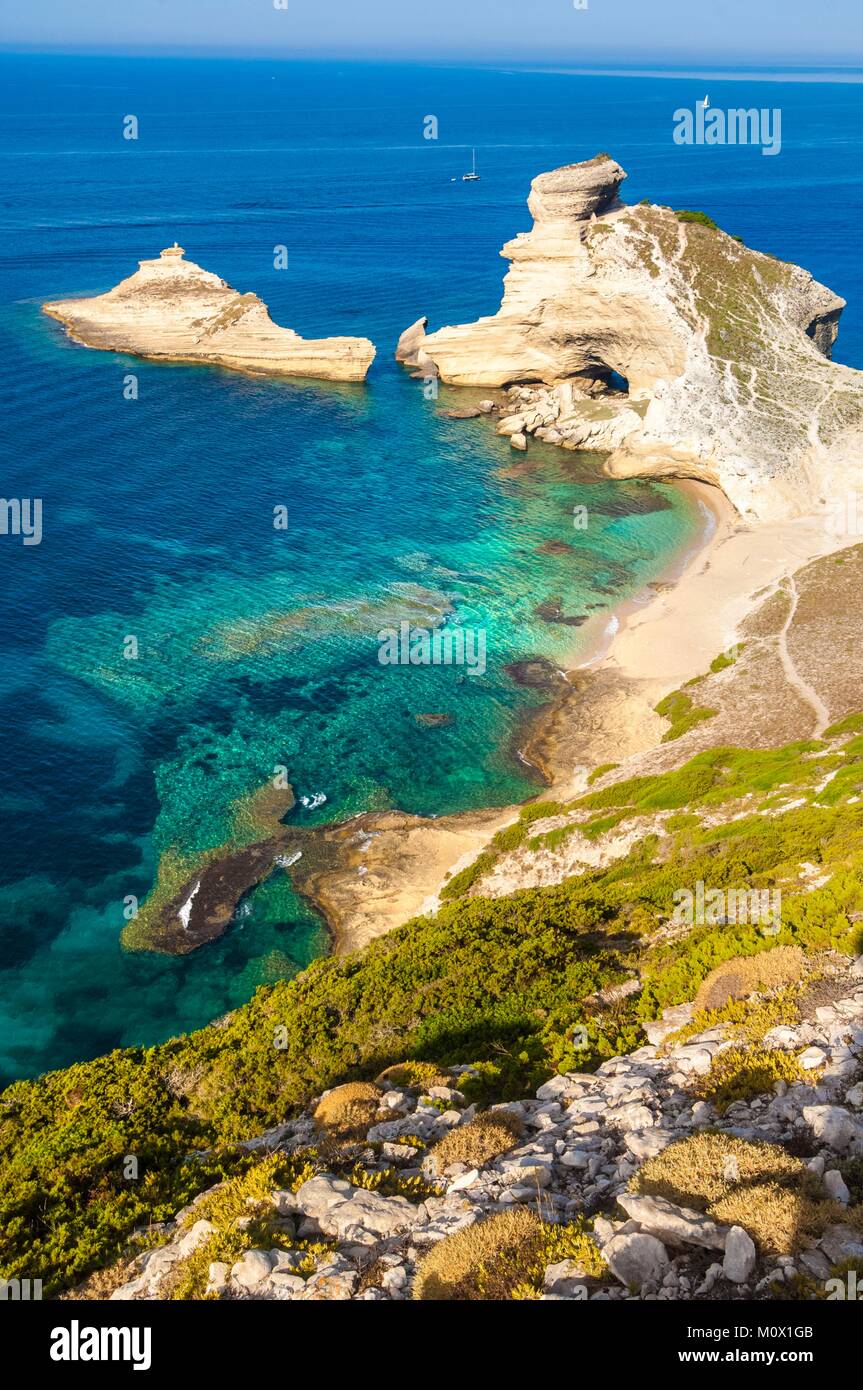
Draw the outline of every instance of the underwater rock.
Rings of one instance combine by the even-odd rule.
[[[534,609],[534,614],[544,622],[551,624],[558,624],[570,626],[580,626],[587,620],[585,615],[568,615],[563,612],[561,597],[555,596],[537,605]]]

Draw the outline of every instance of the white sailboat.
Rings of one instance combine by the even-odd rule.
[[[705,95],[705,96],[700,104],[705,111],[709,108],[710,100],[709,95]]]
[[[474,147],[472,154],[472,168],[471,172],[463,174],[462,179],[464,181],[476,181],[480,179],[480,175],[476,171],[476,152]]]

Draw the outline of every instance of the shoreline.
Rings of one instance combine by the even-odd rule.
[[[581,630],[583,637],[588,634],[588,641],[580,643],[566,663],[567,673],[595,669],[606,659],[633,616],[646,610],[663,591],[679,584],[690,569],[717,539],[730,533],[739,517],[732,505],[718,487],[688,478],[673,480],[673,485],[699,505],[703,513],[703,523],[696,537],[683,545],[669,560],[657,576],[628,598],[622,600],[611,609],[590,620]],[[602,633],[593,634],[591,623],[602,624]]]
[[[786,577],[813,560],[859,542],[859,536],[831,534],[823,517],[809,516],[789,521],[749,524],[741,519],[717,488],[689,482],[707,505],[718,500],[718,523],[715,533],[690,561],[672,587],[656,594],[650,603],[627,617],[601,664],[636,682],[654,681],[663,694],[704,671],[715,656],[734,644],[740,625],[756,605]]]
[[[650,660],[636,669],[621,670],[618,654],[628,635],[662,600],[670,601],[702,566],[709,564],[713,550],[742,527],[739,515],[719,488],[690,478],[673,481],[697,503],[704,513],[701,530],[673,555],[653,580],[599,616],[598,630],[575,649],[565,674],[565,685],[554,701],[538,710],[529,722],[520,755],[540,770],[547,786],[539,799],[569,799],[584,790],[586,772],[605,762],[621,762],[658,744],[666,725],[653,706],[677,684],[700,672],[692,669],[678,682],[667,683],[651,672]],[[712,651],[706,665],[718,652]]]
[[[601,617],[602,630],[572,654],[578,660],[562,674],[559,692],[533,714],[512,753],[541,773],[546,784],[535,799],[570,799],[584,792],[588,771],[605,762],[618,764],[658,747],[668,724],[654,709],[663,696],[706,671],[716,656],[733,646],[740,624],[786,577],[810,561],[856,543],[858,538],[831,535],[822,518],[810,517],[782,523],[746,523],[717,486],[680,478],[673,485],[684,488],[706,511],[700,537],[685,546],[648,585]],[[374,836],[377,873],[359,897],[350,856],[333,855],[325,870],[304,885],[308,898],[326,920],[335,954],[345,955],[417,915],[438,910],[442,885],[476,859],[498,831],[513,822],[524,804],[481,812],[474,811],[431,820],[404,816],[401,828],[376,822],[374,813],[362,818],[364,833]]]
[[[616,764],[657,747],[668,725],[655,711],[656,704],[666,695],[706,672],[714,658],[734,647],[740,626],[753,610],[789,576],[812,560],[851,546],[860,538],[832,534],[822,517],[805,517],[783,522],[745,522],[718,488],[688,479],[679,481],[713,516],[701,543],[676,559],[663,575],[612,612],[617,625],[609,640],[566,674],[573,691],[564,693],[553,706],[537,713],[524,752],[542,770],[549,788],[543,795],[566,800],[583,792],[589,768],[608,762]]]
[[[335,955],[350,954],[415,917],[439,910],[443,885],[477,859],[498,832],[514,822],[524,804],[548,799],[571,800],[585,792],[589,771],[603,764],[618,765],[658,747],[669,725],[654,708],[665,695],[706,671],[716,656],[732,647],[740,622],[790,575],[808,561],[857,542],[830,534],[821,517],[790,522],[747,524],[717,487],[689,479],[675,481],[703,508],[703,528],[673,555],[656,578],[597,618],[597,630],[572,653],[573,664],[558,668],[546,702],[529,714],[511,746],[511,754],[540,774],[544,786],[517,804],[425,818],[400,811],[361,812],[350,819],[303,830],[279,824],[279,848],[300,853],[289,871],[293,885],[321,917]],[[220,911],[230,866],[217,865]]]
[[[496,834],[516,819],[523,803],[580,792],[580,779],[568,776],[564,768],[567,746],[573,737],[597,750],[588,754],[588,765],[603,761],[604,742],[596,742],[596,729],[585,730],[579,715],[583,709],[582,684],[588,680],[605,707],[608,741],[618,749],[622,736],[628,740],[627,754],[640,752],[657,740],[665,723],[649,709],[650,720],[633,718],[629,706],[603,687],[602,668],[613,660],[619,639],[639,614],[645,614],[669,587],[672,592],[713,548],[732,532],[738,514],[717,488],[687,479],[674,481],[698,501],[706,513],[698,537],[689,540],[650,583],[598,618],[596,638],[588,637],[587,652],[583,641],[561,672],[560,691],[531,715],[512,746],[512,755],[538,772],[546,783],[534,797],[516,805],[426,819],[399,812],[363,813],[351,821],[309,832],[319,851],[292,873],[294,885],[321,915],[331,938],[333,955],[349,954],[415,916],[438,910],[442,885],[473,862]],[[364,863],[358,862],[358,839],[367,841]],[[610,640],[601,641],[612,621],[618,625]]]

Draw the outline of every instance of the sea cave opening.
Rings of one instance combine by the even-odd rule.
[[[613,392],[628,395],[629,393],[629,383],[626,377],[612,368],[608,374],[607,381],[609,390]]]

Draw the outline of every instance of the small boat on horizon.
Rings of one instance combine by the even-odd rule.
[[[707,110],[710,104],[709,95],[705,95],[701,103],[700,103],[704,110]]]
[[[481,176],[476,171],[476,152],[474,147],[472,154],[472,168],[471,172],[463,174],[462,181],[478,181]]]

